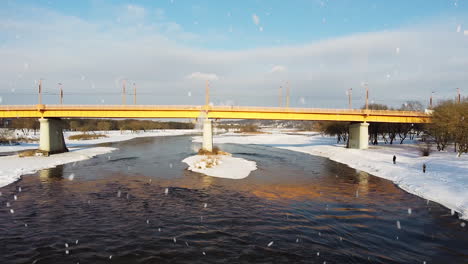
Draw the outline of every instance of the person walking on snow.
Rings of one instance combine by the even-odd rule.
[[[394,154],[393,159],[393,164],[396,164],[396,156]]]
[[[427,172],[426,171],[426,165],[424,162],[422,168],[423,169],[423,173]]]

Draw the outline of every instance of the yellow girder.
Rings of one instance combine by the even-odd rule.
[[[0,106],[0,118],[87,118],[191,118],[206,117],[214,119],[257,119],[280,120],[350,121],[357,122],[377,122],[400,123],[429,123],[431,119],[430,115],[421,112],[407,111],[379,110],[370,110],[324,109],[298,108],[233,107],[213,106],[128,106],[121,105],[113,106],[108,105],[104,106],[94,105],[28,105],[24,106]]]

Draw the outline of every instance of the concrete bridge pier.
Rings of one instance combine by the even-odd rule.
[[[203,138],[202,149],[206,151],[212,152],[213,150],[213,135],[212,120],[211,120],[207,118],[203,121]]]
[[[40,123],[40,143],[39,150],[46,152],[49,154],[54,154],[59,153],[68,152],[65,142],[62,130],[64,126],[62,121],[58,118],[43,118],[39,119]]]
[[[354,149],[367,149],[368,147],[369,134],[368,130],[369,126],[369,123],[363,122],[365,123],[354,123],[349,126],[349,146],[347,147]]]

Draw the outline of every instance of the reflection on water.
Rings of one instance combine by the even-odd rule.
[[[186,170],[187,166],[179,161],[192,154],[190,137],[172,137],[168,138],[142,138],[115,144],[121,151],[80,162],[42,171],[1,189],[0,203],[4,209],[0,211],[0,263],[208,263],[212,262],[235,263],[406,263],[460,263],[468,261],[466,253],[467,229],[449,210],[404,192],[391,183],[329,160],[304,154],[258,146],[221,145],[223,149],[237,156],[256,161],[259,168],[244,180],[233,180],[210,177]],[[4,207],[7,201],[11,207]]]
[[[41,170],[38,172],[40,181],[44,183],[60,180],[63,178],[63,170],[64,170],[62,165],[59,165],[59,166],[52,168],[45,169]]]

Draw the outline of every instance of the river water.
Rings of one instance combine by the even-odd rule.
[[[402,191],[392,183],[320,157],[262,146],[225,144],[220,147],[236,156],[257,162],[258,169],[244,180],[231,180],[206,176],[188,171],[181,160],[194,153],[189,135],[172,137],[138,138],[130,141],[108,144],[120,150],[85,161],[66,165],[25,176],[19,181],[0,189],[0,263],[428,263],[468,263],[468,227],[446,208]]]

